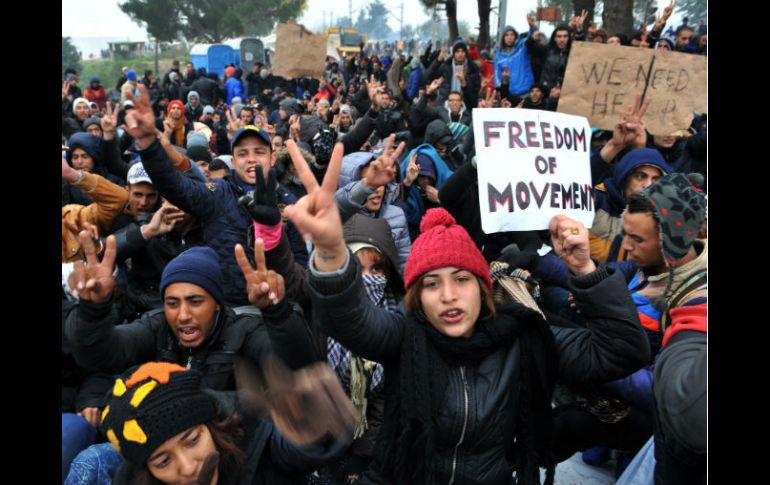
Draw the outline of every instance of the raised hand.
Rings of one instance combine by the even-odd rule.
[[[675,8],[676,4],[676,0],[671,0],[671,3],[663,9],[662,18],[664,24],[669,18],[673,12]]]
[[[124,127],[127,132],[136,140],[137,145],[140,149],[144,149],[150,146],[157,138],[157,130],[155,124],[155,116],[150,103],[150,96],[146,86],[140,83],[138,87],[139,93],[138,99],[135,97],[133,92],[127,94],[127,98],[133,101],[135,109],[129,111],[126,115]]]
[[[463,70],[459,70],[455,72],[455,76],[458,80],[461,85],[464,86],[466,82],[466,72],[464,68]]]
[[[245,278],[248,297],[250,303],[261,309],[265,308],[272,305],[276,305],[282,301],[285,295],[284,277],[272,270],[268,270],[265,262],[264,243],[261,238],[257,238],[255,242],[254,257],[255,257],[256,269],[251,266],[246,256],[242,245],[236,243],[235,250],[235,254],[236,260]]]
[[[371,102],[371,109],[376,112],[379,108],[379,103],[375,101],[377,101],[379,92],[382,88],[382,83],[375,80],[374,75],[372,75],[369,81],[364,81],[367,89],[368,96]]]
[[[641,99],[641,95],[637,93],[633,104],[627,109],[625,113],[621,113],[621,123],[625,129],[624,136],[624,143],[634,148],[646,147],[647,137],[646,128],[643,121],[643,117],[647,110],[652,98],[646,98],[642,104]],[[613,138],[615,137],[613,132]]]
[[[373,189],[386,185],[394,179],[398,165],[397,161],[405,146],[404,142],[400,143],[397,148],[393,149],[393,145],[395,141],[395,134],[391,134],[387,139],[385,147],[382,154],[368,166],[367,176],[361,180],[368,188]]]
[[[239,392],[239,401],[254,411],[269,411],[272,420],[283,436],[296,446],[307,446],[317,442],[330,434],[340,443],[349,443],[352,439],[354,429],[360,418],[360,414],[343,390],[338,378],[326,363],[320,362],[292,372],[275,358],[264,359],[261,363],[260,369],[264,380],[249,362],[242,358],[237,358],[234,371]]]
[[[169,202],[164,200],[163,204],[153,215],[150,221],[144,227],[142,233],[146,239],[157,237],[171,232],[177,223],[184,219],[185,213]]]
[[[308,193],[295,204],[287,206],[284,212],[303,236],[315,245],[315,265],[319,271],[331,271],[340,268],[344,264],[347,252],[343,237],[343,229],[335,197],[344,150],[342,143],[337,143],[332,154],[322,185],[320,187],[295,142],[288,140],[286,145],[297,173]]]
[[[112,101],[107,101],[103,117],[101,119],[101,126],[103,133],[103,138],[106,140],[112,140],[116,136],[117,128],[117,109],[113,109]]]
[[[434,186],[428,185],[427,185],[424,190],[425,190],[426,198],[430,201],[437,204],[440,204],[440,201],[438,197],[438,188],[437,190]]]
[[[481,108],[494,108],[495,97],[496,93],[495,90],[490,90],[484,99],[479,100],[478,107]]]
[[[62,157],[62,180],[69,183],[73,183],[80,179],[80,172],[69,165],[64,157]]]
[[[435,79],[428,85],[426,89],[426,93],[429,94],[433,93],[442,84],[444,80],[443,77],[440,77]]]
[[[276,172],[274,168],[269,169],[267,181],[266,182],[261,167],[257,167],[255,189],[242,196],[238,199],[238,203],[247,209],[252,217],[257,223],[269,226],[273,226],[277,224],[281,221],[281,214],[278,207],[276,191],[277,187],[277,181]]]
[[[86,255],[86,263],[80,262],[75,263],[74,268],[69,277],[68,282],[73,295],[81,300],[99,304],[105,303],[110,299],[115,287],[113,272],[116,255],[116,242],[114,236],[108,236],[106,243],[106,248],[102,261],[98,260],[93,234],[87,230],[83,230],[78,234],[78,239]]]
[[[417,152],[411,158],[405,174],[404,183],[405,187],[410,187],[418,177],[420,169],[420,165],[416,163],[417,157]]]
[[[552,218],[549,224],[549,229],[554,250],[557,254],[573,272],[582,275],[590,273],[594,271],[596,267],[590,256],[589,239],[588,232],[583,224],[560,214]]]
[[[225,111],[226,117],[228,121],[227,126],[227,130],[228,138],[232,138],[232,135],[239,129],[245,126],[244,122],[235,114],[235,108],[231,107],[230,109]]]

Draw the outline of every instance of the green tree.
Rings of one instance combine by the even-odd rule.
[[[71,42],[70,37],[62,37],[62,80],[64,77],[64,71],[69,67],[75,68],[80,73],[82,69],[80,62],[81,55],[80,54]]]
[[[159,52],[159,42],[170,42],[176,39],[182,27],[176,6],[176,0],[128,0],[124,3],[119,5],[122,11],[128,15],[132,20],[141,26],[144,26],[147,32],[155,41],[155,72],[158,73],[159,69],[159,64],[158,60]]]
[[[382,39],[387,37],[393,31],[388,24],[390,11],[381,0],[373,0],[368,6],[369,31],[371,36]]]
[[[257,2],[250,0],[176,0],[183,24],[183,31],[186,37],[190,39],[213,43],[217,43],[227,38],[248,35],[258,36],[268,34],[275,26],[276,22],[284,22],[290,19],[300,17],[306,6],[306,0],[261,0]]]
[[[675,7],[675,11],[679,11],[684,16],[688,17],[688,25],[695,26],[702,22],[707,23],[707,0],[680,0]]]

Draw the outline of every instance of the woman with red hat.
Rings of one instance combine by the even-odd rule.
[[[371,467],[363,474],[362,483],[540,483],[539,467],[547,467],[546,483],[553,483],[554,463],[551,457],[551,398],[556,378],[573,383],[608,380],[626,375],[643,366],[650,349],[621,274],[603,267],[597,268],[589,256],[588,233],[584,225],[560,215],[549,224],[554,247],[573,274],[569,286],[587,322],[586,328],[559,327],[557,317],[545,316],[537,309],[517,303],[495,303],[489,265],[466,231],[442,208],[429,209],[421,223],[421,235],[415,240],[405,268],[405,307],[394,313],[376,307],[365,295],[359,263],[346,246],[334,196],[343,152],[342,144],[336,146],[323,184],[320,188],[292,140],[286,144],[309,195],[284,211],[301,233],[315,245],[307,271],[314,312],[326,332],[359,356],[382,363],[385,370],[385,418]],[[374,170],[393,170],[400,150],[388,151],[386,156],[375,162]]]

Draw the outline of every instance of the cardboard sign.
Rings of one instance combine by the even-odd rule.
[[[692,121],[693,113],[707,113],[706,94],[706,57],[652,49],[581,42],[573,42],[558,107],[559,112],[585,116],[593,127],[611,131],[619,120],[620,113],[633,104],[636,94],[651,98],[651,103],[643,119],[649,132],[653,134],[666,135],[687,129]]]
[[[286,78],[307,77],[317,78],[323,76],[326,59],[327,45],[327,38],[322,35],[314,34],[303,26],[293,23],[286,23],[277,25],[276,37],[275,62],[273,74]]]
[[[537,20],[542,21],[558,22],[561,18],[561,9],[558,7],[538,7],[536,16]]]
[[[479,198],[483,231],[488,234],[496,232],[538,230],[547,229],[552,216],[563,214],[581,222],[587,227],[591,226],[594,216],[590,162],[591,129],[586,118],[541,110],[488,108],[472,110],[478,173]]]

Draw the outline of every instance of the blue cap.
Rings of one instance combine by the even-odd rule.
[[[248,125],[244,127],[237,130],[233,135],[231,142],[231,152],[242,137],[250,135],[255,135],[261,138],[266,144],[272,148],[271,141],[269,134],[264,130],[260,129],[253,125]]]
[[[135,71],[133,70],[129,70],[127,73],[127,79],[131,81],[132,81],[136,80],[137,76]]]

